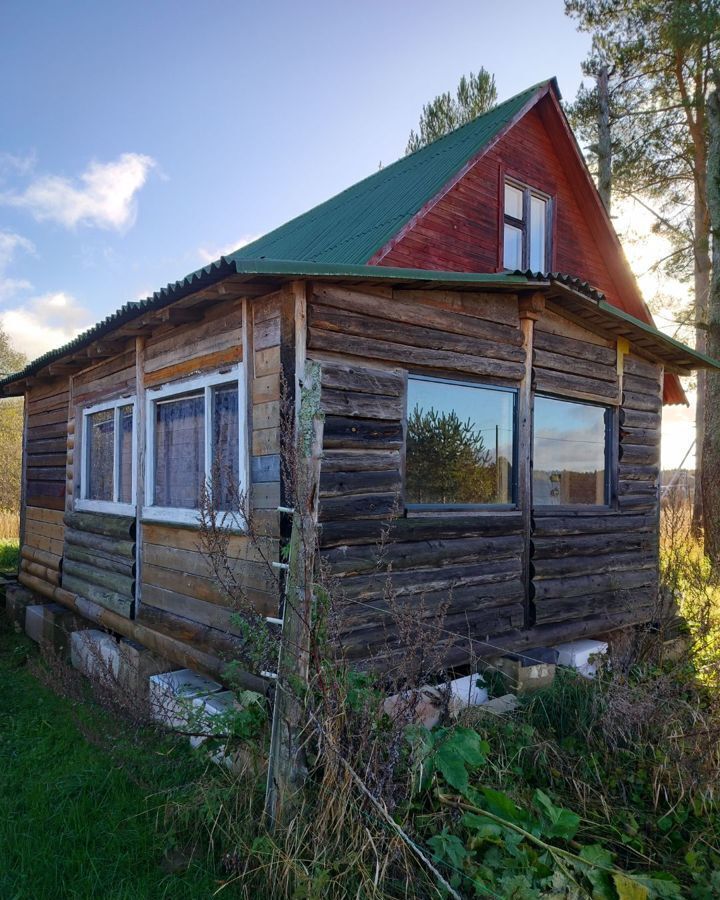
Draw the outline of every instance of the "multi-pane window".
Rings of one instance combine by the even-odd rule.
[[[82,418],[82,468],[78,506],[82,509],[134,512],[134,481],[135,477],[134,450],[134,400],[124,398],[107,402],[84,410]]]
[[[506,181],[504,185],[504,212],[503,267],[509,270],[523,270],[530,269],[535,272],[546,272],[550,267],[550,251],[549,226],[551,209],[550,198],[543,194],[517,182]]]
[[[511,390],[459,382],[410,376],[408,385],[405,500],[407,505],[478,506],[513,504],[514,498],[516,392]]]
[[[240,369],[230,374],[209,376],[178,386],[170,385],[148,395],[147,471],[145,516],[195,521],[205,497],[211,497],[214,507],[224,511],[234,508],[244,489],[242,467],[245,454],[240,415]]]
[[[611,417],[610,408],[541,396],[536,396],[534,404],[533,502],[534,506],[553,505],[607,505],[609,501],[608,467],[607,463]]]

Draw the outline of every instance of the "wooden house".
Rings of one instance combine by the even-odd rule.
[[[228,463],[269,536],[265,550],[278,561],[286,487],[281,459],[280,382],[296,391],[307,359],[320,363],[324,419],[319,512],[322,557],[342,585],[343,645],[351,660],[390,660],[404,651],[385,604],[384,573],[377,570],[377,541],[390,526],[385,558],[392,565],[394,589],[403,602],[417,603],[429,620],[445,605],[444,629],[459,635],[448,662],[466,663],[471,640],[478,655],[593,635],[652,618],[657,601],[660,425],[662,405],[686,400],[677,376],[719,364],[656,331],[562,111],[554,80],[520,94],[433,144],[388,166],[309,212],[141,302],[130,303],[85,333],[1,382],[4,395],[25,396],[21,584],[155,650],[177,663],[217,674],[239,645],[231,611],[198,548],[197,525],[201,488],[219,454]],[[228,550],[258,611],[277,618],[280,602],[247,535],[235,534]]]

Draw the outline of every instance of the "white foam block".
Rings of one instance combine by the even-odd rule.
[[[149,679],[149,698],[153,719],[170,728],[185,728],[188,724],[188,718],[192,711],[193,699],[222,691],[222,686],[211,679],[187,669],[153,675]]]
[[[597,671],[598,665],[597,657],[605,655],[608,649],[608,643],[592,639],[582,639],[555,645],[558,655],[558,664],[573,668],[586,677],[594,677]]]
[[[198,711],[198,720],[194,723],[196,730],[207,736],[212,736],[215,732],[212,719],[232,710],[241,708],[233,691],[220,691],[222,692],[193,698],[192,703],[193,708]],[[190,739],[190,744],[196,748],[200,746],[206,738],[194,734]]]
[[[488,691],[483,685],[483,680],[481,676],[477,674],[473,674],[453,680],[449,684],[453,702],[462,707],[480,705],[488,701]]]
[[[42,638],[45,604],[27,606],[25,617],[25,632],[27,636],[39,644]]]

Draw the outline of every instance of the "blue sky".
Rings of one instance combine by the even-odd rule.
[[[555,74],[566,99],[573,99],[581,80],[580,66],[590,42],[563,13],[563,0],[467,0],[340,3],[136,1],[120,3],[43,0],[5,0],[0,10],[0,79],[5,88],[0,106],[0,320],[15,343],[32,357],[58,345],[125,302],[146,295],[316,204],[401,155],[424,102],[441,91],[454,89],[461,75],[482,65],[495,74],[500,100]],[[674,412],[677,449],[687,444],[685,419]]]

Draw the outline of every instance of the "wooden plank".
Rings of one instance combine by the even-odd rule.
[[[254,430],[258,430],[276,428],[280,426],[280,405],[278,401],[271,401],[263,403],[255,404],[252,408],[252,421]]]
[[[280,373],[280,349],[278,345],[263,349],[255,349],[254,358],[255,356],[255,374],[256,378]]]
[[[202,546],[199,530],[192,528],[163,525],[147,521],[143,522],[144,542],[145,547],[151,544],[172,549],[202,553]],[[264,553],[267,558],[275,558],[277,547],[277,542],[270,538],[260,538],[257,542],[244,535],[229,535],[226,553],[230,559],[261,560]]]
[[[550,391],[555,393],[580,394],[590,397],[600,398],[604,402],[611,402],[616,403],[618,399],[618,390],[617,383],[609,382],[587,377],[534,367],[533,372],[533,380],[535,389],[539,391]]]
[[[134,599],[135,591],[135,582],[132,576],[127,575],[114,571],[109,571],[99,566],[87,564],[66,556],[63,562],[63,578],[69,577],[76,578],[94,586],[110,590],[130,600]]]
[[[280,454],[280,434],[278,426],[271,428],[253,430],[252,435],[252,454],[256,456]]]
[[[185,359],[145,373],[144,380],[146,387],[150,387],[187,377],[207,371],[237,364],[243,360],[243,352],[241,344],[224,349],[200,355],[193,354],[189,359]]]
[[[636,410],[659,413],[662,408],[662,398],[658,395],[650,395],[623,390],[622,399],[622,406]]]
[[[251,485],[251,505],[253,509],[269,509],[274,510],[281,505],[281,496],[280,481],[275,482],[263,482]]]
[[[151,585],[146,583],[143,587],[143,605],[159,609],[180,616],[194,622],[220,630],[229,634],[242,635],[243,631],[237,620],[238,612],[221,606]],[[277,600],[267,596],[258,595],[255,609],[262,615],[277,616],[278,612]]]
[[[68,527],[65,531],[64,539],[66,543],[91,551],[96,551],[114,558],[120,558],[130,561],[134,560],[136,555],[136,543],[130,538],[119,538],[115,536],[107,536],[84,531]]]
[[[26,523],[25,544],[30,547],[49,552],[55,555],[62,556],[63,550],[63,542],[60,540],[52,539],[34,532],[30,526],[30,523]]]
[[[280,380],[279,371],[271,374],[252,379],[252,400],[254,404],[264,403],[270,401],[280,401]]]
[[[510,294],[503,294],[488,292],[465,292],[430,289],[424,290],[413,290],[395,289],[392,293],[393,299],[404,300],[421,303],[454,313],[461,313],[467,316],[473,316],[502,324],[518,327],[518,317],[517,296]]]
[[[254,323],[254,347],[256,351],[266,349],[280,345],[280,317]]]
[[[49,509],[58,510],[65,510],[65,502],[64,497],[49,497],[38,494],[27,494],[27,501],[35,506],[42,505]]]
[[[618,553],[625,550],[640,551],[653,549],[657,543],[657,532],[648,525],[644,530],[628,532],[622,531],[615,535],[607,534],[574,535],[543,537],[534,535],[531,541],[531,555],[533,560],[589,556],[593,558],[604,553]]]
[[[432,539],[447,539],[482,536],[504,536],[523,533],[522,517],[519,513],[505,514],[425,516],[393,518],[389,516],[382,520],[327,522],[322,525],[320,537],[321,548],[345,545],[366,544],[377,542],[386,534],[388,541],[424,541]]]
[[[101,514],[84,512],[65,513],[64,522],[69,528],[82,532],[87,532],[98,535],[126,540],[135,536],[136,526],[134,517]]]
[[[114,591],[88,583],[79,578],[63,573],[62,584],[64,589],[89,600],[101,606],[128,618],[133,618],[134,601]]]
[[[536,602],[546,598],[561,598],[578,597],[607,590],[620,591],[629,591],[635,588],[655,583],[657,577],[656,566],[635,571],[609,572],[601,574],[592,574],[573,577],[549,578],[532,582],[532,593]]]
[[[28,520],[36,520],[42,522],[63,526],[63,513],[60,511],[31,506],[27,506],[26,512]]]
[[[360,518],[369,519],[386,518],[396,509],[398,501],[397,494],[393,493],[344,496],[323,499],[320,505],[320,518],[321,522]]]
[[[578,534],[611,534],[615,532],[632,532],[638,529],[656,528],[657,524],[654,516],[623,516],[617,515],[604,515],[541,517],[534,515],[533,520],[533,533],[538,536],[544,536]]]
[[[557,578],[563,576],[594,575],[632,571],[649,568],[656,568],[658,564],[657,554],[650,552],[631,551],[614,553],[600,553],[588,556],[534,559],[531,564],[531,575],[534,583],[549,578]]]
[[[391,492],[397,495],[402,488],[400,469],[386,469],[375,471],[335,471],[331,472],[323,470],[320,482],[320,494],[321,498],[335,497],[343,495],[376,493]]]
[[[534,348],[533,353],[533,364],[539,368],[578,375],[610,382],[615,386],[617,392],[617,371],[614,365],[604,365],[600,363]]]
[[[321,469],[322,477],[334,472],[357,472],[399,469],[401,464],[401,455],[399,450],[381,450],[377,451],[361,449],[357,450],[334,450],[326,448],[323,452]]]
[[[279,482],[280,478],[280,454],[272,454],[274,455],[256,456],[251,457],[251,481],[254,483],[275,482]]]

